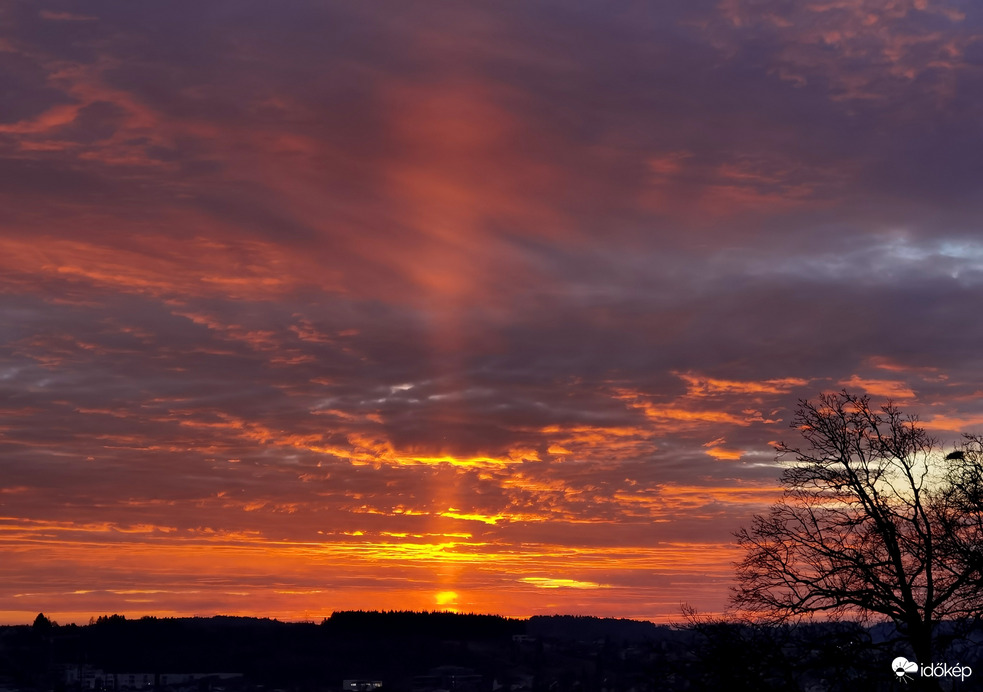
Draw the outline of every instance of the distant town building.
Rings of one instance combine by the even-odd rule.
[[[485,686],[483,676],[472,669],[458,666],[448,665],[431,669],[427,675],[415,676],[412,680],[411,686],[412,692],[436,692],[440,691],[455,692],[481,692]]]
[[[101,670],[88,665],[66,666],[64,673],[64,680],[68,689],[95,690],[101,690],[107,687],[106,682],[107,676],[105,672]]]
[[[64,678],[67,690],[116,690],[123,692],[142,690],[165,689],[177,690],[187,688],[199,689],[201,681],[209,680],[224,683],[242,680],[243,673],[163,673],[131,672],[111,673],[86,665],[66,667]]]

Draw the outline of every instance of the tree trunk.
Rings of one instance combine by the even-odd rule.
[[[932,652],[932,633],[931,628],[920,621],[909,629],[909,640],[912,646],[920,670],[922,666],[929,666],[933,663]],[[928,692],[937,692],[942,689],[940,681],[933,677],[924,677],[919,674],[916,678],[916,689]]]

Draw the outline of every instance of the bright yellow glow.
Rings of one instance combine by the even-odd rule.
[[[479,521],[487,524],[494,525],[501,520],[507,518],[507,515],[500,514],[494,515],[486,515],[475,513],[466,513],[451,511],[448,511],[439,513],[439,516],[455,519],[474,521]]]
[[[457,593],[453,591],[442,591],[434,594],[434,600],[437,605],[444,606],[455,603],[459,597]]]
[[[560,578],[530,577],[523,577],[519,581],[530,584],[538,588],[549,589],[569,588],[578,589],[593,589],[610,588],[610,586],[588,581],[582,581],[570,579]]]

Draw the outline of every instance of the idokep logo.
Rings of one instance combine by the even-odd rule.
[[[923,677],[946,678],[958,678],[963,681],[972,675],[972,668],[968,666],[962,666],[958,663],[952,666],[942,663],[935,663],[919,666],[915,661],[910,661],[903,657],[896,657],[891,664],[891,668],[899,679],[906,682],[917,674]]]
[[[892,662],[891,666],[896,676],[905,681],[918,672],[918,664],[903,657],[897,657]]]

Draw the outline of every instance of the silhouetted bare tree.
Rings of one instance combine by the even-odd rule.
[[[791,424],[803,437],[805,446],[778,445],[779,458],[789,459],[781,480],[786,493],[765,515],[754,516],[751,526],[735,534],[746,555],[738,565],[734,604],[747,615],[782,621],[806,614],[823,613],[859,618],[884,617],[892,620],[919,662],[930,663],[940,621],[947,619],[978,619],[983,611],[983,446],[979,437],[968,436],[961,452],[944,457],[915,417],[904,415],[892,404],[875,409],[868,398],[844,392],[821,395],[816,402],[801,400]]]

